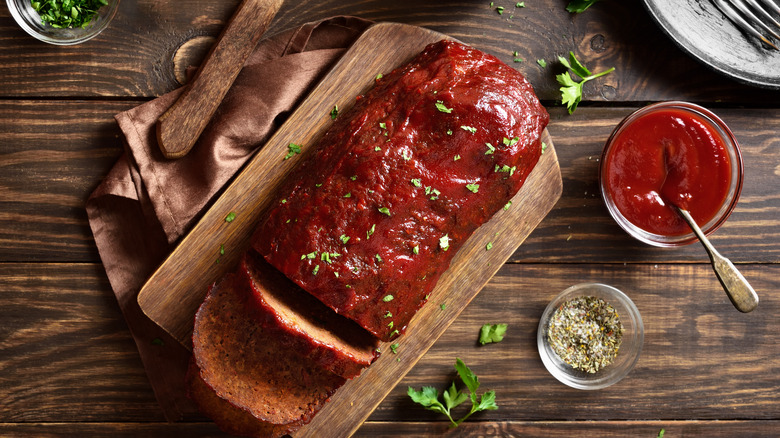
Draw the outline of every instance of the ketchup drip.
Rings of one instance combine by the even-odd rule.
[[[711,124],[698,115],[680,109],[666,108],[649,113],[631,122],[620,131],[613,142],[605,163],[605,174],[608,191],[618,209],[628,221],[648,232],[669,236],[686,234],[691,231],[677,212],[674,205],[689,211],[698,224],[703,225],[712,219],[719,210],[727,196],[731,181],[731,163],[724,141]]]

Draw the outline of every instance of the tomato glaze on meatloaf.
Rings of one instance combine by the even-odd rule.
[[[516,194],[541,155],[541,136],[549,118],[526,79],[518,72],[492,56],[451,40],[431,44],[409,63],[376,80],[372,89],[358,98],[354,106],[339,117],[281,189],[271,209],[253,237],[252,246],[286,276],[340,314],[350,318],[384,341],[401,334],[416,311],[421,307],[463,242]]]

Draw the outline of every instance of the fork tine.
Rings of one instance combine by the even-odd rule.
[[[764,9],[764,7],[755,0],[744,0],[753,7],[754,11],[755,11],[765,19],[773,24],[780,30],[780,23],[769,13]],[[780,39],[775,32],[774,36]]]
[[[780,5],[778,4],[776,0],[761,0],[761,3],[763,3],[765,7],[766,7],[776,13],[776,14],[780,14]]]
[[[755,15],[747,5],[741,0],[730,0],[730,3],[740,11],[741,13],[755,24],[762,28],[775,38],[780,39],[780,35],[779,35],[759,18]]]
[[[780,50],[776,45],[771,42],[763,35],[759,32],[749,23],[729,4],[728,4],[723,0],[712,0],[716,5],[730,20],[744,31],[758,38],[776,50]]]

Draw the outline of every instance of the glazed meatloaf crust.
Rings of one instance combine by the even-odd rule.
[[[303,359],[292,351],[287,350],[283,342],[259,323],[261,319],[254,306],[249,303],[250,293],[234,272],[225,276],[209,290],[206,298],[196,314],[193,336],[193,356],[199,379],[190,379],[191,389],[200,387],[197,394],[203,395],[201,383],[211,389],[215,396],[229,404],[230,409],[217,407],[217,414],[233,415],[244,412],[265,425],[257,430],[292,430],[308,422],[338,388],[344,383],[345,379]],[[245,415],[241,414],[242,422],[247,422]],[[212,407],[213,403],[208,402],[204,407]]]
[[[541,135],[549,117],[523,76],[494,57],[456,42],[443,41],[430,45],[410,63],[384,76],[346,113],[339,116],[309,156],[291,176],[253,238],[252,246],[273,266],[338,313],[353,320],[384,341],[402,333],[462,244],[516,194],[541,155]]]
[[[320,367],[348,379],[356,376],[378,357],[378,343],[375,337],[352,321],[339,315],[300,288],[272,267],[260,256],[250,249],[244,256],[238,269],[239,287],[247,287],[250,291],[250,301],[258,318],[257,323],[264,327],[266,336],[272,336],[288,351],[299,356],[304,362]]]

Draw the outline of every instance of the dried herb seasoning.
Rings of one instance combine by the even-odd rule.
[[[617,311],[614,307],[602,299],[591,296],[583,296],[566,301],[557,308],[550,320],[547,334],[549,343],[555,353],[566,363],[576,369],[591,373],[595,373],[613,362],[618,353],[624,330]]]

